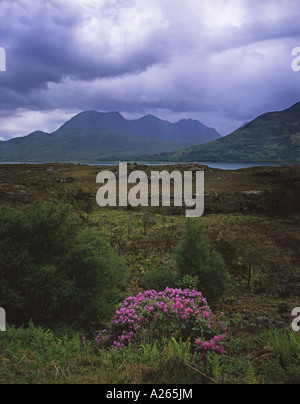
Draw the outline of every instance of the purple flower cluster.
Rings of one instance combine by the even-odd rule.
[[[201,339],[197,339],[196,342],[197,347],[201,347],[204,351],[204,353],[208,351],[211,351],[216,352],[222,355],[226,354],[225,353],[224,347],[221,344],[222,340],[224,343],[227,339],[227,336],[225,335],[218,335],[211,339],[210,342],[203,341],[202,343]]]
[[[168,288],[163,292],[157,292],[153,290],[144,293],[140,293],[135,297],[130,297],[125,300],[121,308],[116,313],[111,324],[109,331],[104,330],[97,335],[96,340],[97,344],[108,343],[117,349],[133,344],[137,346],[145,342],[151,343],[155,340],[168,340],[175,336],[184,340],[190,340],[194,345],[196,351],[202,350],[204,353],[208,351],[213,351],[223,355],[225,352],[223,344],[226,340],[226,335],[224,334],[227,330],[223,322],[217,319],[208,306],[206,300],[201,293],[194,290],[190,290],[172,289]]]

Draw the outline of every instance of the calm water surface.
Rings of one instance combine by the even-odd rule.
[[[289,162],[283,163],[227,163],[193,162],[187,162],[181,164],[198,164],[205,165],[209,167],[214,168],[225,170],[235,170],[252,167],[266,166],[271,167],[277,167],[289,165],[293,165],[300,166],[300,163]],[[40,162],[36,163],[30,162],[0,162],[0,165],[13,165],[30,164],[34,165],[43,164],[56,164],[51,162]],[[95,166],[105,165],[106,166],[114,166],[119,164],[117,163],[83,163],[71,162],[74,164],[79,164]],[[169,163],[165,164],[161,163],[144,163],[150,166],[164,165],[168,165],[179,164],[177,163]]]

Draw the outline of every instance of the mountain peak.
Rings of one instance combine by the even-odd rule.
[[[35,131],[28,135],[29,136],[32,138],[42,136],[49,134],[43,131]]]
[[[29,137],[20,139],[18,143],[18,148],[10,141],[0,145],[0,160],[6,160],[19,161],[24,160],[39,161],[43,160],[68,161],[89,161],[96,162],[102,160],[116,160],[123,158],[141,156],[149,154],[168,152],[178,150],[212,141],[220,137],[216,131],[199,123],[191,125],[189,121],[182,121],[179,125],[168,122],[151,115],[135,120],[127,120],[117,111],[109,112],[85,111],[76,115],[49,136],[41,136],[38,132]]]
[[[178,124],[176,125],[188,125],[190,126],[203,125],[202,123],[197,120],[193,119],[189,118],[191,119],[182,119],[176,123]]]
[[[139,119],[137,120],[152,121],[162,121],[159,118],[151,114],[148,114]]]
[[[252,121],[241,127],[230,135],[206,144],[195,146],[179,152],[171,153],[166,157],[166,161],[178,161],[225,162],[265,162],[300,162],[300,102],[291,107],[282,111],[265,113]]]
[[[184,122],[196,123],[200,123],[200,122],[194,119],[188,118],[190,119],[182,119],[177,123]]]
[[[102,117],[111,118],[125,119],[120,113],[116,111],[108,112],[101,112],[90,110],[92,111],[84,111],[78,114],[71,119],[82,119],[82,118],[86,119],[104,118]]]

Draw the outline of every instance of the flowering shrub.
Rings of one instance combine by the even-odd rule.
[[[136,297],[130,297],[125,300],[121,308],[116,313],[109,330],[104,330],[99,333],[96,338],[96,344],[103,344],[107,343],[117,349],[130,345],[134,345],[139,346],[145,342],[150,344],[156,340],[163,341],[168,341],[173,337],[191,342],[194,351],[200,354],[204,360],[208,352],[215,352],[219,354],[225,354],[225,347],[227,338],[226,333],[228,330],[224,323],[214,315],[208,306],[206,300],[201,293],[194,290],[190,290],[172,289],[168,288],[163,292],[157,292],[153,290],[138,294]]]

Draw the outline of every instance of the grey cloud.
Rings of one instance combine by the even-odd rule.
[[[111,77],[134,73],[144,70],[153,65],[162,61],[168,52],[161,42],[158,34],[147,37],[143,43],[138,42],[132,47],[121,49],[118,53],[114,53],[114,48],[110,45],[106,30],[101,28],[101,17],[98,22],[99,36],[91,51],[76,35],[76,31],[85,23],[84,17],[80,17],[76,3],[72,7],[70,2],[59,2],[19,0],[9,6],[5,3],[6,7],[2,15],[4,23],[1,30],[3,34],[9,61],[9,68],[6,76],[1,78],[1,87],[13,89],[21,93],[40,88],[46,88],[49,82],[60,82],[66,77],[83,80],[92,80],[96,78]],[[21,6],[26,3],[27,8]],[[15,6],[15,11],[10,10]]]
[[[210,0],[191,0],[187,2],[175,0],[102,0],[96,1],[80,0],[5,0],[0,3],[0,43],[7,51],[7,72],[0,74],[0,137],[11,136],[12,130],[1,129],[1,121],[7,123],[10,115],[15,122],[22,122],[25,112],[55,113],[57,123],[60,110],[62,119],[68,113],[91,109],[107,111],[116,110],[132,115],[157,112],[159,116],[193,116],[216,128],[224,135],[235,129],[240,124],[264,112],[287,107],[300,99],[300,76],[291,71],[291,49],[300,44],[298,0],[284,0],[280,2],[248,0],[214,0],[215,10]],[[43,129],[32,122],[32,130]],[[22,110],[21,118],[16,111]]]

